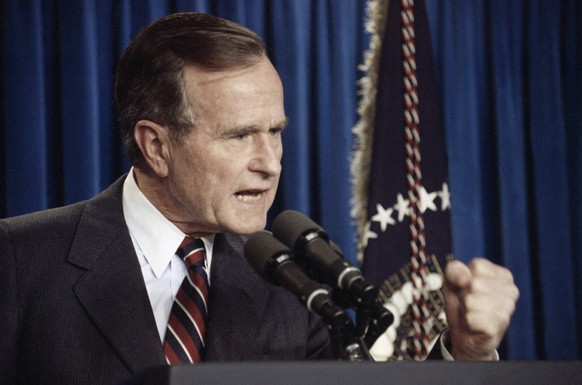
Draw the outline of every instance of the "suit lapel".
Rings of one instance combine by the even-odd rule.
[[[123,182],[123,177],[100,195],[88,202],[79,224],[69,256],[69,262],[86,269],[85,274],[79,279],[74,290],[79,301],[95,324],[131,371],[135,371],[145,367],[165,364],[161,343],[157,330],[151,307],[137,258],[123,215],[121,195]]]
[[[249,348],[256,342],[252,339],[258,335],[266,306],[268,302],[269,292],[267,285],[252,269],[245,260],[242,253],[245,238],[222,234],[217,234],[215,239],[211,272],[209,307],[209,320],[207,332],[207,360],[242,360],[249,355]]]

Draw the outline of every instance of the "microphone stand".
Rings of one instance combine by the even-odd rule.
[[[378,289],[370,285],[365,291],[361,291],[365,295],[357,296],[352,294],[344,290],[335,288],[332,292],[332,297],[335,303],[345,309],[352,308],[356,311],[356,326],[349,320],[349,327],[340,328],[336,326],[330,330],[332,340],[337,339],[338,350],[343,348],[343,358],[351,361],[374,360],[368,351],[380,335],[384,333],[393,322],[394,318],[393,314],[383,306],[381,301],[378,296]]]
[[[365,344],[369,349],[374,344],[378,337],[384,333],[390,326],[394,321],[394,317],[392,313],[387,309],[377,300],[373,307],[372,312],[366,333],[364,337]]]
[[[310,308],[315,310],[329,330],[331,339],[332,349],[335,358],[339,360],[358,361],[369,360],[371,358],[361,338],[357,338],[354,332],[354,326],[352,321],[343,308],[339,306],[328,296],[315,295],[313,299]]]
[[[336,317],[332,323],[328,323],[328,328],[330,333],[333,351],[335,358],[341,361],[359,362],[373,360],[362,338],[356,336],[354,332],[354,327],[353,323],[346,313],[342,311],[340,316]]]

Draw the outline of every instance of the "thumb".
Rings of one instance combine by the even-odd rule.
[[[464,289],[468,288],[471,282],[472,275],[470,269],[463,263],[459,261],[453,261],[448,263],[445,270],[445,283],[447,288],[452,291],[457,292]]]

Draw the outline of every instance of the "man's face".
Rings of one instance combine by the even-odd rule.
[[[192,108],[195,127],[180,143],[170,142],[170,168],[165,191],[167,216],[187,233],[196,234],[227,232],[246,234],[263,229],[266,222],[266,215],[274,200],[281,171],[282,144],[281,133],[287,122],[284,110],[282,85],[279,77],[269,60],[265,58],[251,68],[230,71],[210,72],[194,66],[185,66],[184,74],[187,96]]]

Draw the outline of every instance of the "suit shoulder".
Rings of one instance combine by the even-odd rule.
[[[0,219],[0,233],[20,234],[18,233],[34,234],[57,233],[66,229],[76,227],[80,219],[87,208],[93,206],[91,213],[100,215],[113,211],[117,214],[122,211],[121,196],[121,188],[125,175],[104,191],[91,199],[64,206],[31,213],[2,219]]]
[[[86,202],[80,202],[74,204],[40,211],[12,217],[0,219],[0,227],[9,232],[16,232],[25,230],[34,231],[48,230],[52,228],[60,228],[64,225],[77,221],[84,209]]]

